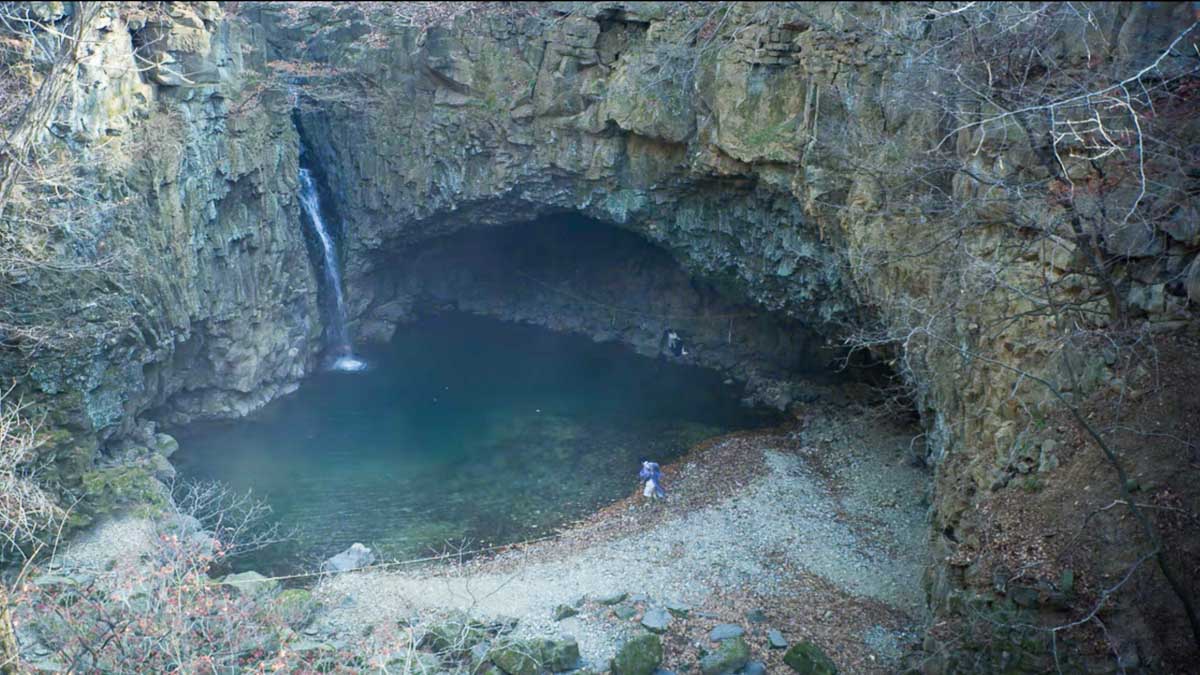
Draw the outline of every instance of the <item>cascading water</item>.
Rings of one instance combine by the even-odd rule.
[[[331,313],[329,337],[334,358],[330,368],[335,370],[350,371],[362,370],[366,365],[363,361],[354,356],[346,327],[346,316],[343,286],[333,239],[323,221],[319,195],[315,178],[309,169],[301,167],[299,173],[301,187],[300,198],[301,204],[309,218],[321,244],[326,285],[332,292],[334,306]]]

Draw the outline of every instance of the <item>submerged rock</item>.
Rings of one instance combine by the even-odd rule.
[[[327,573],[341,573],[368,566],[374,563],[376,559],[372,551],[361,543],[355,542],[346,550],[326,560],[321,567],[321,571]]]

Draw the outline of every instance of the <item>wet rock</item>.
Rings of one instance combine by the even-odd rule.
[[[765,613],[760,609],[752,609],[746,613],[746,620],[753,624],[759,624],[767,622],[768,619]]]
[[[716,642],[742,636],[745,632],[741,627],[734,624],[719,624],[713,628],[709,635],[709,640]]]
[[[555,621],[560,621],[566,618],[577,615],[579,612],[577,608],[564,604],[560,604],[555,609],[553,613],[553,617]]]
[[[647,611],[643,617],[641,623],[647,630],[656,633],[664,633],[667,629],[671,621],[671,617],[665,609],[659,608],[655,608]]]
[[[346,550],[326,560],[321,567],[321,571],[327,573],[342,573],[370,565],[375,562],[375,556],[372,551],[361,543],[355,542]]]
[[[773,629],[768,631],[767,637],[770,648],[775,649],[784,649],[788,647],[788,642],[780,631]]]
[[[801,675],[836,675],[838,669],[819,647],[811,642],[805,641],[794,646],[784,655],[784,661],[792,670]]]
[[[750,654],[749,646],[740,635],[723,640],[716,650],[701,658],[699,666],[703,675],[725,675],[734,673],[746,665],[749,660]]]
[[[663,649],[661,641],[657,635],[649,634],[643,634],[631,638],[622,645],[613,659],[611,665],[612,675],[651,675],[655,672],[663,657]]]

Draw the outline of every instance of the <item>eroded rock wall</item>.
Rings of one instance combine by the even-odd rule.
[[[858,3],[601,3],[521,5],[503,12],[472,13],[428,30],[356,6],[243,4],[235,20],[210,3],[176,4],[149,18],[112,10],[96,58],[119,68],[85,72],[63,114],[67,147],[87,157],[102,145],[115,155],[104,181],[140,206],[138,216],[113,229],[111,248],[143,259],[135,285],[144,328],[59,358],[39,359],[31,384],[89,456],[101,437],[133,431],[145,411],[162,420],[244,412],[291,386],[310,363],[318,335],[314,283],[304,252],[294,194],[298,140],[291,129],[273,61],[319,67],[291,71],[302,93],[301,129],[336,202],[352,315],[361,327],[401,318],[383,279],[411,247],[460,230],[525,221],[567,210],[631,231],[668,251],[689,271],[795,323],[809,341],[836,341],[870,325],[878,331],[873,349],[903,372],[925,423],[927,456],[935,471],[930,535],[937,553],[926,583],[938,611],[961,612],[967,592],[990,593],[992,570],[973,561],[988,531],[979,506],[1015,476],[1054,468],[1043,456],[1047,438],[1029,420],[1053,409],[1046,390],[1021,373],[1034,374],[1063,389],[1112,385],[1112,365],[1099,355],[1063,351],[1061,320],[1019,290],[1049,278],[1080,307],[1092,308],[1106,293],[1087,275],[1079,242],[1045,237],[1011,255],[1029,225],[1060,217],[1059,205],[1039,201],[996,207],[966,228],[895,191],[895,176],[905,176],[946,137],[954,144],[956,169],[914,176],[958,199],[971,200],[995,177],[1041,180],[1035,149],[1012,134],[953,128],[924,100],[954,90],[953,69],[917,70],[914,60],[943,36],[916,6]],[[1194,210],[1184,204],[1167,229],[1108,233],[1121,250],[1120,292],[1147,331],[1178,329],[1193,321],[1200,290]],[[1092,24],[1117,71],[1153,58],[1152,50],[1187,20],[1185,5],[1131,3],[1095,9]],[[1086,41],[1055,33],[1043,45],[1056,58],[1087,65]],[[996,268],[981,286],[976,275],[945,273],[967,263]],[[151,70],[127,66],[138,45],[153,56]],[[138,137],[160,146],[120,150]],[[1073,164],[1081,181],[1096,170]]]
[[[87,238],[71,243],[78,251],[63,259],[86,270],[76,275],[16,280],[32,288],[56,284],[56,293],[25,296],[29,305],[8,308],[33,313],[38,302],[55,313],[56,338],[44,347],[12,342],[0,355],[4,374],[21,378],[25,400],[47,416],[45,426],[64,491],[80,490],[80,476],[92,470],[110,443],[140,446],[155,443],[152,421],[171,423],[195,418],[242,415],[294,386],[312,363],[319,331],[313,274],[307,260],[296,200],[298,140],[290,120],[254,89],[257,49],[253,30],[228,20],[216,3],[182,3],[143,7],[113,3],[104,6],[90,28],[85,58],[42,143],[44,149],[72,155],[75,185],[92,200],[77,207],[94,212]],[[41,20],[62,25],[71,20],[67,3],[40,3]]]

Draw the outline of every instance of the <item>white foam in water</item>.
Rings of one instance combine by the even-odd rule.
[[[331,369],[339,371],[350,372],[356,372],[364,370],[368,364],[352,355],[344,355],[337,358],[332,365]]]

